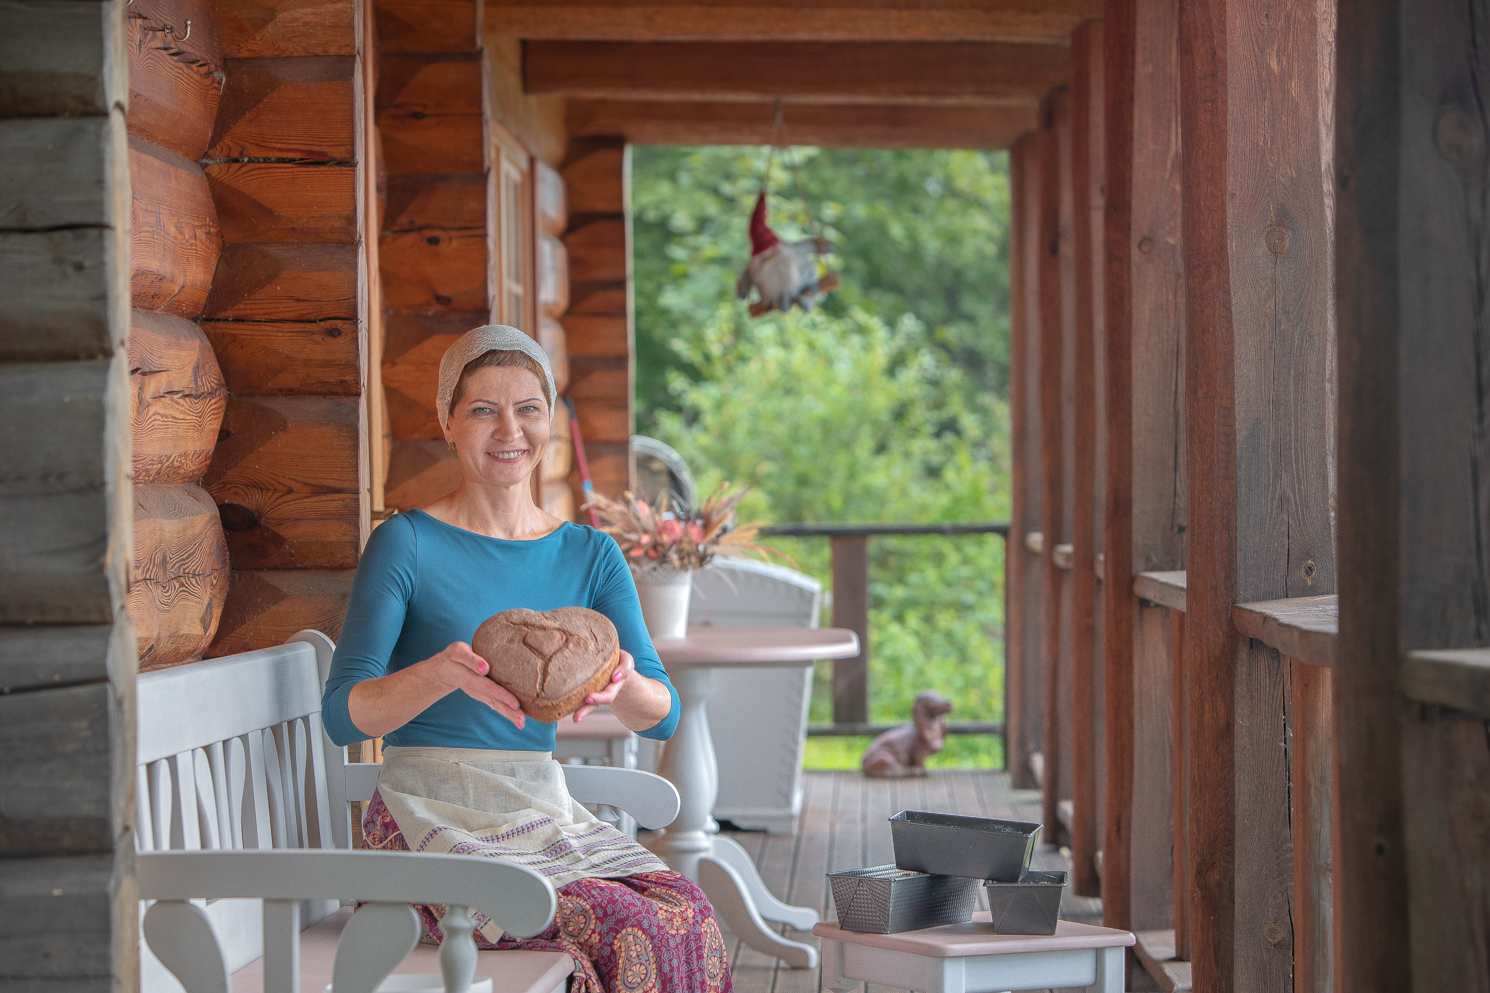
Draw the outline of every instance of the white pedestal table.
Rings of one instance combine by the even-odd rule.
[[[833,628],[704,626],[690,628],[684,639],[656,639],[655,646],[679,694],[681,709],[679,726],[665,748],[658,772],[677,787],[681,803],[678,818],[650,848],[673,868],[699,884],[731,931],[749,946],[798,968],[816,968],[819,954],[811,944],[785,939],[768,925],[768,920],[783,923],[804,932],[821,920],[815,909],[786,905],[767,889],[747,851],[731,838],[720,835],[711,814],[718,796],[718,766],[708,723],[707,705],[714,669],[726,667],[808,667],[815,661],[855,657],[859,652],[859,640],[853,631]]]

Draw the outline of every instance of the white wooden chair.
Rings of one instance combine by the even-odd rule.
[[[334,646],[322,633],[304,630],[282,646],[145,674],[138,682],[138,876],[143,915],[142,986],[146,992],[224,993],[245,988],[244,973],[262,973],[265,993],[318,992],[328,979],[334,993],[437,989],[452,993],[489,989],[496,993],[544,993],[563,989],[574,964],[564,954],[546,952],[476,951],[468,907],[477,908],[511,934],[524,937],[541,931],[552,920],[557,898],[548,880],[525,868],[479,857],[352,851],[349,802],[372,798],[379,765],[346,762],[344,750],[326,739],[319,716],[321,691]],[[648,828],[666,826],[678,813],[678,793],[664,779],[635,770],[566,766],[567,785],[577,799],[622,808]],[[420,931],[410,903],[448,904],[442,927],[447,939],[438,952],[439,977],[405,974]],[[321,968],[302,970],[301,931],[322,942],[304,957]],[[367,903],[354,915],[342,906],[356,901]],[[478,965],[488,978],[472,985]]]
[[[566,718],[557,722],[554,758],[567,764],[605,765],[629,769],[637,769],[639,736],[624,726],[609,708],[602,708],[588,715],[579,725]],[[591,809],[600,818],[633,838],[637,837],[637,824],[629,814],[604,805],[591,805]]]

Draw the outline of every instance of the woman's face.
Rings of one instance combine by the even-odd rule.
[[[538,465],[550,437],[550,416],[544,387],[530,370],[519,367],[488,367],[478,369],[466,377],[461,399],[455,406],[445,431],[447,441],[452,442],[466,473],[488,484],[507,487],[523,483]]]

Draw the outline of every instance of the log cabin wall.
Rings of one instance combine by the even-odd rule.
[[[564,318],[570,306],[570,263],[563,237],[569,222],[568,190],[560,170],[567,147],[563,98],[528,95],[523,84],[523,50],[520,40],[489,27],[486,42],[488,74],[487,107],[493,133],[493,155],[502,161],[504,185],[497,185],[498,198],[507,211],[520,210],[521,216],[502,220],[506,238],[499,232],[493,243],[516,242],[525,256],[518,266],[505,257],[497,259],[505,283],[518,279],[532,305],[519,308],[496,294],[494,308],[521,314],[523,328],[534,335],[549,357],[559,396],[568,395],[571,376]],[[567,407],[561,402],[556,408],[541,470],[534,482],[536,500],[544,510],[562,519],[587,520],[568,481],[575,470]],[[521,220],[521,230],[514,233],[509,220]],[[520,192],[522,203],[513,204],[513,192]]]
[[[560,395],[568,395],[570,374],[566,329],[562,320],[570,304],[568,255],[562,237],[568,225],[567,195],[563,176],[549,164],[540,160],[535,164],[537,321],[538,340],[549,356]],[[570,485],[570,476],[576,471],[568,408],[561,404],[555,412],[549,445],[545,452],[539,485],[539,504],[546,511],[562,519],[578,520],[577,511],[582,505]]]
[[[520,47],[515,40],[486,32],[479,2],[430,4],[424,0],[388,0],[375,8],[381,56],[376,123],[387,174],[387,202],[379,248],[385,327],[373,346],[381,349],[379,386],[383,392],[389,453],[385,480],[374,484],[375,506],[382,512],[420,507],[450,492],[459,482],[459,471],[443,438],[434,401],[440,357],[459,335],[486,322],[509,323],[533,335],[548,352],[561,395],[569,384],[564,330],[557,320],[568,306],[568,262],[561,236],[567,221],[564,182],[554,167],[563,153],[562,113],[552,103],[522,93]],[[555,411],[552,440],[536,485],[541,506],[563,518],[573,518],[576,505],[565,483],[571,464],[567,413]]]
[[[563,240],[569,264],[569,307],[562,320],[568,352],[569,396],[574,402],[595,490],[615,498],[630,489],[629,442],[633,429],[632,389],[634,376],[631,286],[629,197],[629,152],[624,138],[594,137],[571,141],[562,169],[568,204],[568,224]],[[577,465],[569,478],[577,507],[583,501]]]
[[[336,637],[368,520],[366,412],[363,402],[363,324],[368,309],[359,192],[365,47],[358,42],[364,10],[352,0],[327,0],[307,6],[218,0],[214,12],[224,59],[222,92],[203,163],[222,233],[223,247],[204,306],[200,325],[213,345],[230,395],[204,486],[218,504],[234,572],[211,655],[223,655],[280,643],[295,631],[310,627]]]
[[[489,150],[484,115],[482,4],[473,0],[433,5],[422,0],[378,0],[374,13],[380,52],[376,124],[380,134],[387,177],[387,200],[379,242],[385,325],[380,367],[391,449],[381,506],[390,511],[421,507],[455,489],[460,472],[442,435],[435,403],[440,357],[462,333],[492,320]]]
[[[207,175],[201,164],[211,140],[224,80],[224,57],[210,5],[198,0],[137,0],[127,11],[131,105],[128,121],[132,202],[130,231],[132,316],[129,353],[133,401],[134,559],[128,603],[135,624],[141,670],[198,660],[214,641],[229,589],[229,552],[217,505],[200,483],[213,457],[229,393],[213,348],[195,321],[201,317],[223,249],[223,235]]]
[[[129,151],[125,117],[130,101],[124,0],[0,4],[0,304],[0,632],[0,884],[0,989],[60,989],[127,993],[138,985],[138,909],[134,871],[134,682],[137,638],[126,605],[131,560],[133,503],[129,473],[130,378]]]

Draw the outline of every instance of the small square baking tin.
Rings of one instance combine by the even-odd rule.
[[[981,880],[1017,882],[1028,868],[1040,831],[1038,823],[909,810],[903,810],[890,818],[896,867],[928,873],[969,877]]]
[[[1015,935],[1053,935],[1056,930],[1061,902],[1067,879],[1066,871],[1052,871],[1030,870],[1017,882],[1010,883],[990,881],[984,883],[990,906],[991,917],[995,933]]]
[[[870,933],[895,933],[969,921],[976,907],[979,880],[959,877],[932,875],[886,865],[828,873],[840,928],[845,930]]]

